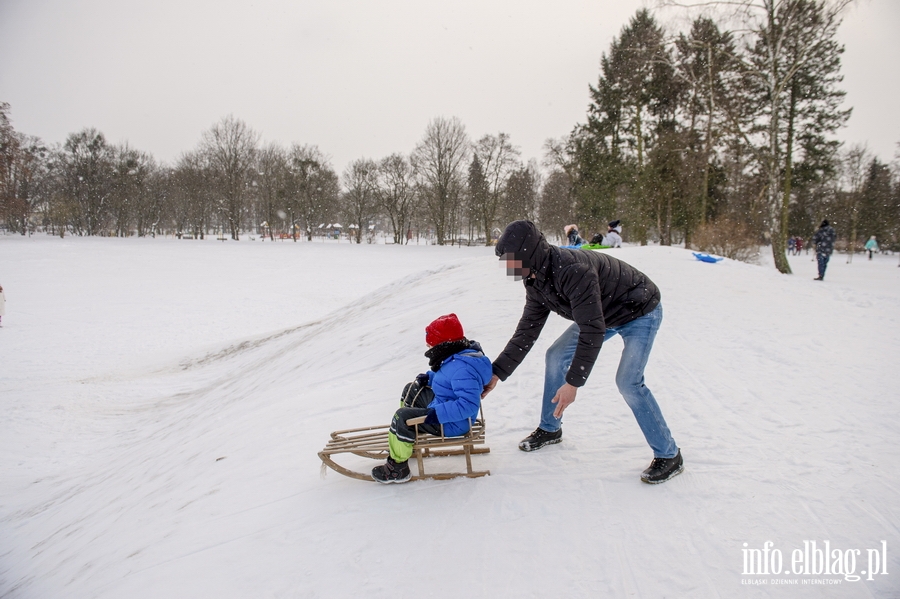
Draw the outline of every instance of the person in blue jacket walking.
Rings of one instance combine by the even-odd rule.
[[[485,355],[479,343],[465,337],[462,325],[454,313],[440,317],[426,326],[426,343],[429,347],[425,354],[429,359],[430,371],[419,375],[404,388],[400,407],[393,416],[388,435],[390,454],[385,464],[372,469],[372,477],[379,483],[402,483],[410,480],[411,474],[408,461],[412,454],[416,435],[415,428],[405,424],[409,419],[426,416],[425,423],[419,425],[419,430],[435,435],[458,436],[466,434],[479,413],[482,392],[493,376],[491,361]]]
[[[878,253],[879,249],[876,237],[875,235],[872,235],[865,245],[865,249],[868,253],[868,259],[872,261],[873,253]]]

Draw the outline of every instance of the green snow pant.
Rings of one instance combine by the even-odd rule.
[[[428,415],[428,405],[434,399],[434,394],[430,387],[420,385],[414,381],[405,386],[401,395],[401,406],[393,416],[388,435],[390,457],[397,462],[405,462],[412,456],[415,439],[415,427],[410,427],[405,423],[409,419]],[[441,435],[440,425],[420,424],[419,430],[430,434]]]

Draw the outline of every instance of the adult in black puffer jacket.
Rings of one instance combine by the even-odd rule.
[[[824,276],[830,257],[833,252],[836,239],[836,233],[827,219],[822,221],[821,225],[812,238],[812,242],[815,246],[818,268],[818,276],[813,280],[824,280]]]
[[[496,254],[507,263],[507,273],[525,282],[526,304],[514,335],[493,363],[493,378],[485,389],[484,396],[501,380],[505,381],[519,365],[533,346],[552,311],[574,323],[554,343],[547,352],[541,423],[537,430],[519,444],[520,450],[531,451],[562,440],[561,417],[566,407],[574,401],[578,388],[586,383],[605,338],[620,333],[625,345],[616,376],[617,386],[631,408],[654,454],[654,460],[641,479],[651,483],[663,482],[682,471],[682,457],[654,397],[644,383],[644,369],[662,318],[661,292],[648,277],[626,263],[600,252],[552,247],[531,221],[515,221],[508,226],[496,245]]]

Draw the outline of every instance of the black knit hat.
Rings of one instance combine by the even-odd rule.
[[[521,261],[524,268],[534,268],[541,260],[547,244],[542,234],[531,221],[520,220],[509,224],[500,238],[495,248],[495,253],[501,260],[511,256]]]

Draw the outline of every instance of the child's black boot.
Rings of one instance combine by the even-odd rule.
[[[392,483],[401,483],[408,482],[411,477],[411,472],[407,461],[403,462],[396,462],[390,456],[384,465],[373,468],[372,472],[372,476],[375,481],[385,484]]]

